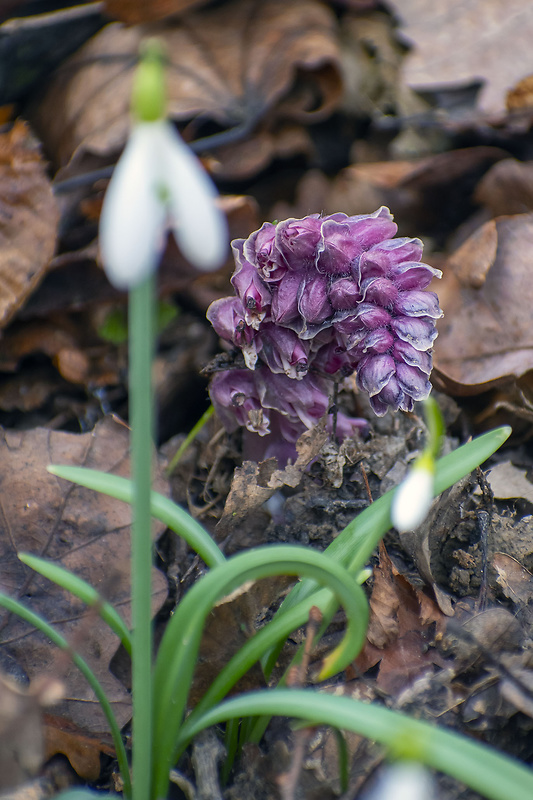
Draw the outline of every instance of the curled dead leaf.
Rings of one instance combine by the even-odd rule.
[[[379,565],[373,570],[374,582],[370,600],[370,618],[365,645],[355,663],[357,670],[364,672],[379,663],[379,670],[376,682],[381,689],[390,693],[396,693],[421,674],[432,669],[433,664],[442,664],[438,652],[429,650],[428,645],[435,631],[444,632],[444,616],[434,601],[412,586],[407,579],[397,571],[381,542],[379,553]]]
[[[97,781],[101,771],[101,761],[100,757],[102,753],[112,757],[115,756],[115,751],[109,742],[104,741],[101,736],[89,735],[68,720],[51,714],[44,714],[44,727],[46,756],[47,760],[58,753],[65,755],[78,776],[86,781]]]
[[[44,276],[55,249],[59,215],[37,143],[26,125],[18,120],[9,132],[0,134],[0,326],[4,327],[40,282]]]
[[[530,606],[533,600],[533,574],[528,570],[516,559],[502,552],[496,552],[493,557],[492,563],[497,575],[496,579],[506,597],[512,600],[518,606],[524,608]]]
[[[480,97],[480,109],[489,112],[503,112],[507,90],[526,75],[530,61],[530,45],[533,29],[533,7],[522,0],[472,0],[466,4],[463,0],[451,0],[445,4],[436,5],[430,0],[402,0],[392,4],[403,24],[401,30],[412,46],[405,65],[405,76],[409,85],[419,88],[447,84],[463,84],[479,78],[484,83]]]
[[[451,257],[450,265],[458,267],[460,286],[444,307],[445,315],[439,327],[439,335],[435,345],[435,368],[443,384],[455,394],[474,394],[488,389],[509,377],[520,377],[533,368],[533,339],[531,323],[531,308],[533,304],[533,285],[530,278],[533,241],[533,213],[508,217],[501,217],[486,224]],[[497,248],[493,241],[496,232]]]
[[[173,15],[208,4],[208,0],[105,0],[104,4],[107,15],[114,19],[130,24],[137,24],[161,20]]]
[[[166,47],[169,59],[167,74],[169,115],[175,121],[191,123],[184,133],[189,140],[202,135],[201,127],[208,121],[223,130],[232,129],[232,144],[215,153],[219,174],[224,173],[224,160],[228,160],[230,177],[239,167],[239,155],[244,141],[255,140],[255,171],[269,162],[273,149],[268,137],[287,121],[306,122],[326,117],[339,103],[342,86],[336,40],[335,18],[329,9],[316,0],[253,0],[231,0],[225,3],[194,11],[171,23],[126,27],[118,23],[108,25],[58,71],[39,107],[35,119],[57,164],[63,166],[86,155],[115,157],[124,145],[130,125],[129,109],[131,84],[141,40],[146,36],[157,35]],[[266,126],[256,141],[254,132],[260,124]],[[249,156],[245,161],[248,174],[252,169]]]

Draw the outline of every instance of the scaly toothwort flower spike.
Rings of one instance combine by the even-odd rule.
[[[247,369],[214,378],[210,390],[214,405],[229,430],[242,426],[263,436],[269,433],[272,420],[281,415],[276,424],[286,441],[292,441],[327,411],[331,384],[323,375],[339,380],[356,372],[357,386],[369,395],[373,410],[381,417],[389,409],[411,411],[415,401],[426,398],[430,392],[431,350],[436,334],[435,320],[442,315],[436,294],[425,290],[433,277],[441,277],[440,271],[420,262],[423,247],[419,239],[394,238],[397,228],[388,209],[383,207],[371,214],[348,217],[344,212],[324,217],[316,214],[264,225],[247,239],[232,242],[236,266],[232,281],[237,296],[224,298],[212,303],[206,314],[219,336],[242,351]],[[341,418],[340,437],[366,424],[361,420]]]

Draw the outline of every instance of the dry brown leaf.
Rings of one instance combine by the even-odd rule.
[[[479,98],[480,109],[487,112],[504,112],[507,91],[528,74],[530,67],[530,52],[533,33],[533,6],[523,0],[451,0],[436,5],[432,0],[403,0],[390,3],[403,24],[400,29],[413,47],[405,61],[405,77],[409,85],[418,88],[429,88],[446,84],[463,84],[481,79],[485,83]]]
[[[533,75],[528,75],[521,80],[507,93],[506,103],[508,111],[519,111],[525,109],[529,109],[533,107]]]
[[[59,215],[49,180],[35,140],[24,123],[17,120],[9,133],[0,134],[0,326],[4,327],[43,278],[55,249]]]
[[[210,0],[105,0],[104,5],[106,14],[113,18],[129,24],[136,24],[161,20],[173,15],[181,13],[207,4]]]
[[[473,247],[470,239],[451,257],[451,265],[460,265],[461,286],[444,307],[445,316],[439,327],[439,335],[435,347],[435,366],[440,377],[454,394],[471,394],[486,390],[509,376],[520,377],[533,368],[533,330],[531,324],[531,309],[533,305],[533,284],[531,280],[531,254],[533,246],[533,214],[501,217],[484,225],[474,236],[479,248]],[[497,236],[497,250],[493,247],[494,228]],[[474,256],[474,261],[469,263],[468,258]]]
[[[370,600],[370,618],[365,645],[355,664],[359,671],[364,672],[376,664],[380,664],[376,685],[390,693],[396,693],[433,664],[440,663],[438,654],[427,649],[429,625],[435,624],[437,629],[444,630],[443,615],[432,600],[418,591],[397,571],[381,542],[380,547],[379,565],[374,569],[374,583]]]
[[[229,176],[239,167],[239,155],[244,144],[249,154],[254,148],[247,141],[251,138],[256,144],[254,172],[269,162],[272,150],[268,137],[288,121],[306,122],[327,116],[338,105],[342,86],[336,40],[335,19],[331,11],[316,0],[230,0],[225,3],[187,14],[178,21],[162,25],[154,24],[127,28],[118,23],[107,26],[59,70],[40,105],[35,119],[57,164],[63,166],[85,155],[114,157],[124,145],[130,125],[129,107],[132,77],[141,40],[146,36],[157,35],[166,47],[170,63],[167,71],[169,116],[179,122],[197,120],[199,126],[210,120],[222,129],[241,128],[237,143],[224,149],[223,156],[230,165]],[[221,150],[215,153],[218,174],[225,172]],[[189,138],[195,138],[198,127],[195,121],[185,132]],[[257,139],[252,133],[260,122],[266,126]],[[248,157],[244,162],[248,174],[252,168]],[[294,143],[285,143],[284,147],[294,148]]]
[[[523,498],[533,504],[533,485],[527,478],[525,469],[516,468],[509,460],[498,464],[488,471],[486,478],[489,485],[496,499],[504,499]]]
[[[497,574],[497,583],[501,586],[505,596],[520,606],[528,606],[533,599],[533,575],[518,561],[514,558],[502,552],[498,552],[493,555],[492,564]]]
[[[515,159],[507,158],[492,166],[479,183],[474,194],[474,200],[488,209],[493,216],[521,214],[533,211],[533,162],[521,162]]]
[[[74,464],[123,475],[129,475],[129,435],[125,426],[108,417],[97,425],[93,432],[81,435],[40,429],[24,432],[4,431],[0,440],[2,496],[0,509],[3,533],[0,543],[0,588],[8,594],[18,598],[53,624],[84,657],[98,677],[113,707],[121,727],[130,717],[130,695],[109,670],[109,664],[118,647],[118,639],[93,611],[61,589],[33,572],[18,560],[17,551],[26,551],[57,561],[96,587],[130,622],[129,529],[131,513],[127,505],[57,478],[45,471],[48,464]],[[105,717],[84,678],[68,659],[60,665],[59,651],[43,636],[17,617],[2,611],[0,618],[0,661],[6,670],[14,666],[30,677],[43,674],[65,674],[66,698],[57,707],[58,713],[87,731],[106,731]],[[166,580],[154,569],[152,608],[155,613],[166,596]],[[166,491],[166,483],[158,477],[154,484],[159,491]],[[154,536],[160,534],[165,527],[158,522],[154,527]]]
[[[495,147],[479,146],[441,153],[420,159],[386,162],[355,163],[344,169],[332,180],[317,170],[308,171],[301,179],[296,192],[296,202],[290,206],[286,201],[277,202],[269,215],[273,218],[300,217],[313,212],[334,213],[341,209],[349,215],[370,213],[381,205],[391,208],[402,232],[421,236],[426,230],[432,236],[443,227],[443,207],[447,207],[446,218],[447,226],[455,218],[458,224],[464,221],[463,211],[470,211],[469,199],[472,185],[495,163],[506,157],[506,151]],[[462,195],[464,187],[464,208],[457,200],[458,193]]]
[[[43,719],[45,740],[46,760],[59,753],[65,755],[78,776],[87,781],[97,781],[101,771],[101,761],[100,757],[102,753],[112,757],[116,756],[115,751],[111,744],[105,741],[99,736],[92,736],[88,735],[71,722],[61,717],[49,714],[45,714]]]

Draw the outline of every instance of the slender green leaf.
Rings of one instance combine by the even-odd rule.
[[[214,415],[214,405],[210,405],[193,427],[179,447],[168,466],[166,470],[167,477],[171,475],[182,457],[190,445],[198,435],[201,430]]]
[[[0,606],[22,618],[35,628],[43,633],[57,646],[64,651],[68,652],[74,663],[80,670],[93,690],[95,694],[109,725],[115,748],[120,771],[124,782],[124,793],[126,797],[131,798],[132,791],[126,752],[119,728],[110,703],[97,677],[83,658],[73,650],[65,638],[60,634],[45,620],[18,601],[0,592]]]
[[[85,581],[56,563],[27,553],[18,553],[18,558],[25,564],[54,583],[65,589],[88,605],[96,608],[100,616],[120,639],[127,652],[131,657],[131,639],[130,632],[123,618],[114,607],[108,602],[89,584]]]
[[[151,515],[165,524],[178,535],[182,537],[199,556],[203,559],[207,566],[211,567],[226,560],[224,556],[208,532],[185,511],[171,500],[156,492],[151,492]],[[131,504],[133,496],[132,484],[129,479],[82,467],[56,465],[52,465],[47,468],[50,473],[64,479],[127,503]]]
[[[168,624],[161,643],[156,663],[155,678],[154,761],[157,757],[153,796],[162,798],[166,794],[169,771],[173,764],[181,725],[205,619],[217,600],[244,582],[278,574],[296,574],[308,576],[321,583],[325,583],[345,608],[348,622],[344,639],[324,661],[320,677],[324,678],[344,668],[358,653],[364,641],[368,616],[368,607],[364,592],[343,567],[320,553],[298,547],[282,545],[263,547],[239,554],[213,569],[196,583],[181,602]]]
[[[401,742],[403,752],[409,749],[413,758],[455,778],[490,800],[530,800],[533,796],[533,772],[519,762],[500,753],[494,749],[453,732],[378,705],[364,703],[348,697],[338,697],[305,690],[275,689],[270,691],[249,693],[226,701],[197,718],[189,733],[194,737],[202,730],[225,720],[252,715],[264,714],[294,717],[315,724],[326,724],[337,728],[351,731],[380,743],[395,751]]]
[[[341,791],[344,795],[348,790],[349,784],[349,755],[347,743],[342,731],[335,727],[332,728],[337,742],[339,762],[339,772]]]
[[[428,441],[426,447],[430,454],[432,459],[436,459],[439,454],[442,442],[445,432],[445,423],[440,409],[434,398],[430,395],[424,402],[424,415],[426,424],[428,431]]]
[[[349,523],[324,552],[330,557],[346,566],[353,575],[357,574],[362,570],[379,542],[391,526],[390,511],[395,488],[374,502]],[[451,486],[486,460],[505,442],[511,433],[510,426],[503,426],[480,436],[437,460],[435,475],[435,496]],[[291,592],[280,607],[278,614],[283,614],[303,599],[312,595],[316,588],[316,584],[309,580],[302,580]],[[271,651],[262,661],[265,674],[270,675],[278,655],[280,646]]]

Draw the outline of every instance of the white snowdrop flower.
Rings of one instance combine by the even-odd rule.
[[[397,530],[401,532],[414,530],[423,522],[427,515],[433,499],[434,489],[434,460],[425,452],[415,463],[405,479],[398,487],[392,500],[391,515],[392,523]]]
[[[401,761],[386,768],[367,800],[435,800],[434,782],[430,773],[419,762]]]
[[[100,246],[102,261],[110,282],[119,289],[128,289],[138,284],[156,268],[164,246],[167,228],[171,229],[184,256],[197,267],[203,270],[210,270],[219,267],[226,256],[228,236],[225,216],[216,204],[217,192],[211,180],[195,156],[165,118],[152,121],[141,121],[135,124],[123,153],[117,164],[105,196],[100,221]]]

